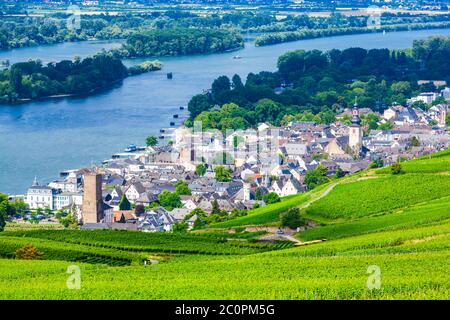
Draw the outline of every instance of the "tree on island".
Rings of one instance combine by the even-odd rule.
[[[119,203],[119,209],[122,210],[131,210],[131,204],[127,198],[124,192],[122,195],[122,197]]]
[[[146,141],[146,146],[150,147],[154,146],[158,144],[158,141],[156,137],[154,136],[148,136],[145,141]]]

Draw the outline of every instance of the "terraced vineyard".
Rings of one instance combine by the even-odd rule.
[[[0,234],[0,243],[10,244],[19,243],[13,248],[4,245],[4,249],[0,249],[0,256],[10,256],[22,245],[30,243],[39,248],[42,247],[44,252],[57,250],[61,247],[76,248],[98,252],[102,250],[109,252],[123,252],[142,253],[133,260],[142,258],[144,253],[184,254],[227,255],[239,255],[255,253],[278,249],[287,247],[284,242],[277,245],[258,243],[228,239],[217,235],[148,233],[128,231],[102,230],[35,230],[31,231],[13,231]],[[70,258],[60,260],[77,261]]]
[[[119,231],[45,230],[40,229],[20,231],[16,228],[0,234],[0,280],[0,296],[5,299],[243,299],[450,299],[450,176],[446,164],[450,159],[450,152],[446,151],[431,157],[402,163],[405,174],[393,176],[388,169],[372,170],[338,180],[309,192],[284,199],[279,203],[255,210],[247,216],[214,225],[222,228],[180,235],[174,234],[153,234]],[[277,225],[279,214],[292,207],[301,207],[301,212],[322,225],[294,234],[300,241],[321,240],[316,242],[267,244],[255,242],[254,237],[267,236],[265,231],[241,232],[246,225]],[[43,261],[29,261],[13,259],[16,248],[31,243],[44,253]],[[66,288],[67,266],[75,264],[81,268],[82,282],[80,290],[70,290]],[[380,269],[381,289],[370,289],[367,284],[373,267]],[[142,259],[162,258],[159,264],[143,266]],[[239,233],[230,234],[228,228],[237,228]]]

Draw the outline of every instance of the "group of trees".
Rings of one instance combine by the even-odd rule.
[[[93,56],[84,59],[76,58],[73,61],[69,60],[65,60],[58,62],[52,62],[45,65],[39,60],[17,63],[8,68],[0,72],[0,103],[8,104],[23,100],[31,100],[50,96],[68,94],[87,94],[95,90],[109,86],[116,81],[121,80],[127,76],[160,69],[161,67],[160,63],[156,61],[147,61],[141,64],[128,69],[124,65],[121,60],[105,52],[102,52]]]
[[[0,102],[7,103],[15,102],[20,99],[34,99],[47,96],[62,94],[84,94],[89,92],[95,88],[103,87],[117,80],[123,79],[128,73],[127,69],[120,60],[107,54],[98,54],[94,56],[83,59],[85,60],[75,59],[74,61],[66,60],[55,63],[49,63],[44,66],[39,60],[17,63],[0,73]]]
[[[214,168],[215,175],[215,179],[219,182],[230,182],[232,179],[232,170],[223,166],[218,166]]]
[[[8,196],[6,194],[0,193],[0,233],[4,229],[7,220],[11,219],[13,216],[18,215],[23,216],[28,208],[22,199],[9,200]]]
[[[243,47],[244,43],[243,39],[238,32],[222,29],[204,29],[182,28],[175,28],[173,29],[157,29],[136,33],[129,36],[121,48],[113,49],[112,52],[116,57],[137,57],[160,56],[172,56],[211,53],[222,52],[237,49]]]
[[[181,208],[183,205],[180,196],[183,195],[191,195],[191,190],[190,190],[186,181],[181,180],[176,183],[176,188],[175,192],[171,192],[167,190],[163,190],[158,196],[158,200],[159,204],[168,210],[172,210],[175,208]]]
[[[412,49],[400,50],[351,48],[343,50],[334,49],[326,52],[315,50],[309,51],[299,50],[286,53],[279,57],[277,72],[261,72],[257,74],[250,73],[244,84],[238,75],[234,75],[231,80],[225,76],[221,76],[212,82],[210,93],[194,95],[189,103],[190,119],[186,121],[187,126],[196,121],[202,121],[203,128],[228,129],[244,129],[261,122],[267,122],[278,125],[294,120],[307,121],[328,124],[334,121],[336,114],[345,108],[352,106],[357,97],[359,107],[365,107],[381,112],[392,104],[406,104],[407,99],[422,92],[439,89],[430,84],[418,85],[417,80],[424,79],[441,79],[450,82],[450,60],[445,57],[450,56],[450,37],[431,37],[425,40],[415,41]],[[380,128],[376,114],[370,114],[362,119],[371,129],[387,129],[393,124],[387,123]]]

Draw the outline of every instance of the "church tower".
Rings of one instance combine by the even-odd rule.
[[[362,147],[362,143],[363,133],[361,126],[361,122],[358,109],[357,103],[355,100],[354,108],[353,106],[352,113],[351,124],[349,132],[349,146],[355,153],[359,154],[360,152]]]

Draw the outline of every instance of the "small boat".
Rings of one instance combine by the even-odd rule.
[[[179,108],[180,110],[184,110],[185,109],[184,106],[180,106]]]
[[[160,138],[158,139],[164,139],[165,138],[164,135],[162,135],[158,137]]]
[[[175,126],[175,122],[170,122],[170,126]]]
[[[174,119],[175,117],[175,119],[179,117],[178,114],[174,114],[173,117]]]
[[[232,59],[241,59],[242,57],[238,55],[236,55],[232,57],[234,58]]]
[[[137,146],[133,144],[131,144],[123,151],[128,152],[133,152],[137,151]]]
[[[174,73],[170,72],[168,73],[167,74],[167,79],[172,79],[173,78],[173,74]]]
[[[160,129],[160,133],[165,133],[165,129]]]

